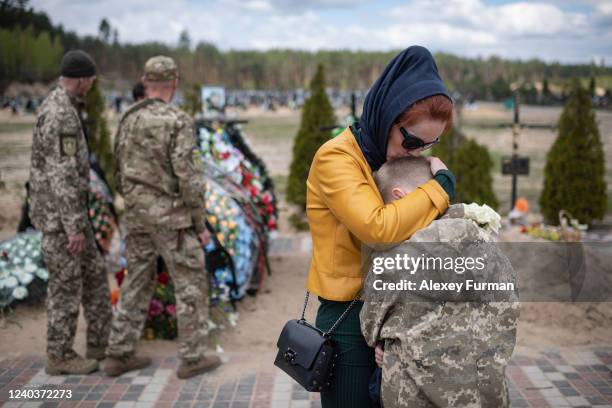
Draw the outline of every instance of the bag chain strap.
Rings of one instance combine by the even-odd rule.
[[[329,337],[334,332],[337,327],[344,319],[348,313],[359,299],[359,293],[357,297],[353,300],[342,314],[336,321],[329,330],[323,333],[323,337]],[[302,313],[300,320],[305,321],[305,314],[307,307],[308,302],[310,293],[308,290],[306,294],[304,305]]]

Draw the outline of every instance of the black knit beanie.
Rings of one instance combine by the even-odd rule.
[[[88,54],[81,50],[70,50],[63,56],[60,68],[62,77],[78,78],[89,77],[96,75],[96,69],[94,61]]]

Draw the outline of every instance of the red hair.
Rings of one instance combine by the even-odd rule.
[[[412,105],[400,115],[397,122],[404,126],[409,126],[426,119],[443,122],[445,123],[445,131],[451,130],[453,123],[453,104],[449,98],[443,95],[434,95],[419,101]]]

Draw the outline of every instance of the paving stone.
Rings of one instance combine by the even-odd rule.
[[[272,407],[303,408],[321,408],[320,394],[306,392],[281,370],[243,373],[243,377],[221,382],[211,373],[186,380],[178,380],[174,373],[179,362],[175,358],[154,358],[154,364],[146,369],[116,378],[104,377],[102,371],[90,376],[47,376],[44,372],[44,358],[24,356],[7,362],[0,362],[0,395],[4,395],[9,388],[56,389],[72,390],[72,399],[68,401],[27,402],[47,408],[76,407],[79,403],[85,408],[140,408],[235,407],[267,408]],[[538,358],[530,358],[518,355],[513,358],[507,370],[509,389],[513,407],[549,407],[612,406],[612,348],[608,347],[585,352],[574,353],[562,350],[543,351]],[[225,356],[229,364],[238,364],[241,360],[235,355]],[[11,406],[23,406],[25,401],[20,401]]]

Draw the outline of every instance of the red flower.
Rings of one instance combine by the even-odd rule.
[[[121,286],[124,279],[125,273],[125,269],[121,269],[121,270],[115,273],[115,277],[119,286]]]
[[[268,223],[268,227],[271,229],[276,229],[277,225],[275,219],[271,218],[272,219],[269,219]]]
[[[258,193],[258,192],[255,186],[251,186],[249,189],[249,190],[251,197],[256,197]]]
[[[176,309],[175,305],[171,304],[170,304],[166,306],[166,311],[172,316],[176,316]]]
[[[274,210],[273,206],[270,204],[266,204],[265,208],[268,215],[269,214],[273,214]]]
[[[169,276],[167,272],[165,271],[163,271],[157,275],[157,279],[160,284],[165,285],[167,284],[169,280]]]
[[[253,174],[249,172],[244,172],[243,177],[243,184],[244,186],[248,186],[253,178]]]
[[[158,300],[154,298],[150,301],[147,317],[148,315],[148,318],[154,317],[159,315],[163,312],[164,308],[163,304]]]
[[[265,204],[269,204],[271,201],[270,196],[267,192],[262,198],[262,202]]]

